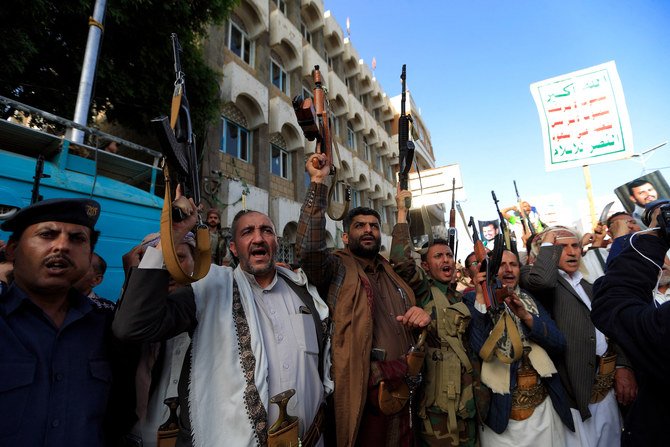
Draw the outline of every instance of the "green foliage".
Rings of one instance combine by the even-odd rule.
[[[183,48],[182,64],[186,77],[187,93],[192,110],[195,129],[204,129],[207,122],[215,117],[219,109],[218,74],[205,64],[200,46],[209,24],[220,24],[234,5],[235,0],[108,0],[93,94],[93,108],[106,111],[109,120],[145,133],[150,119],[161,114],[168,114],[175,79],[170,34],[176,32]],[[0,7],[0,53],[4,57],[0,69],[0,94],[67,118],[73,116],[88,31],[88,18],[93,14],[94,0],[4,0]]]

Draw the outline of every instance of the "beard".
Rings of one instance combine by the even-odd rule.
[[[263,275],[272,271],[275,269],[275,263],[273,258],[267,263],[263,265],[251,265],[248,259],[242,263],[242,269],[246,272],[255,276],[258,275]]]
[[[665,286],[670,284],[670,271],[668,271],[664,270],[659,281],[659,286]]]
[[[348,245],[349,250],[355,255],[362,258],[372,259],[379,253],[381,246],[381,238],[375,238],[375,243],[370,246],[363,246],[360,242],[360,238],[352,241],[351,238]]]

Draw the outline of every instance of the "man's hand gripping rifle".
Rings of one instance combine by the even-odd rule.
[[[334,216],[330,206],[337,183],[337,172],[333,162],[333,149],[339,159],[339,153],[336,143],[333,139],[330,128],[328,104],[321,74],[318,65],[315,65],[312,74],[315,87],[313,91],[314,99],[297,96],[293,98],[293,105],[296,117],[305,137],[310,141],[316,140],[316,153],[326,154],[327,162],[330,166],[330,172],[332,179],[328,195],[328,214],[331,219],[338,221],[343,219],[347,214],[351,197],[351,187],[345,184],[345,201],[342,213],[338,216]],[[324,167],[318,165],[319,161],[313,159],[314,167],[318,169]]]
[[[475,255],[480,267],[480,273],[474,281],[481,289],[488,314],[492,320],[494,327],[490,335],[480,351],[480,356],[486,361],[491,359],[494,353],[503,363],[511,363],[520,358],[523,352],[520,335],[511,315],[510,311],[505,302],[505,298],[513,294],[513,290],[504,287],[497,276],[501,264],[504,247],[503,236],[500,232],[495,238],[494,250],[488,255],[479,237],[473,217],[470,217],[469,225],[472,229],[472,235]],[[512,346],[512,356],[509,356],[505,350],[499,348],[500,340],[508,338]]]
[[[208,230],[199,213],[197,217],[196,246],[196,263],[195,272],[184,272],[178,262],[175,247],[180,241],[175,242],[172,229],[173,223],[183,221],[191,211],[186,207],[178,205],[178,200],[172,203],[172,176],[186,198],[191,198],[197,207],[200,203],[200,187],[198,159],[195,138],[193,133],[189,106],[185,91],[185,82],[180,60],[181,47],[177,36],[174,32],[171,36],[174,59],[174,66],[176,78],[170,117],[162,116],[152,120],[164,157],[163,166],[165,181],[165,196],[161,220],[161,239],[166,266],[172,277],[180,284],[186,284],[199,280],[207,274],[211,261],[211,256]]]

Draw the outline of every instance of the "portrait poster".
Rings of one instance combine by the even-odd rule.
[[[634,213],[636,209],[640,212],[648,202],[659,199],[666,199],[670,198],[670,187],[661,172],[657,170],[631,180],[616,188],[614,192],[628,213]]]
[[[500,233],[500,223],[499,219],[494,219],[485,221],[478,220],[478,227],[481,240],[486,248],[493,249],[494,241],[495,237]]]

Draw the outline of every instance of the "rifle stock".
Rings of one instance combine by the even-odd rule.
[[[319,65],[315,65],[312,74],[314,85],[313,93],[314,99],[298,96],[294,97],[292,102],[296,117],[305,137],[310,141],[316,141],[315,152],[324,154],[330,167],[330,174],[333,178],[328,194],[329,200],[328,215],[334,220],[342,220],[347,214],[351,197],[351,188],[345,184],[344,200],[346,204],[340,216],[334,216],[330,210],[330,205],[337,183],[337,171],[333,162],[333,151],[338,151],[331,135],[328,106]],[[314,158],[311,165],[316,169],[320,169],[324,165]]]
[[[485,302],[487,309],[491,309],[493,302],[490,295],[490,291],[487,282],[489,275],[487,253],[485,248],[479,236],[473,217],[470,217],[469,225],[472,229],[472,241],[473,239],[475,257],[479,264],[479,272],[486,271],[487,280],[480,282]]]

